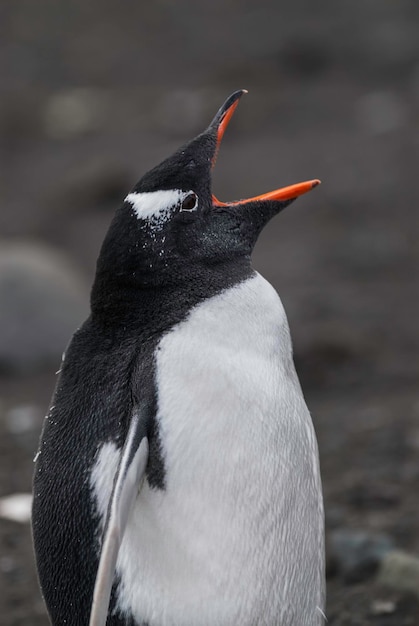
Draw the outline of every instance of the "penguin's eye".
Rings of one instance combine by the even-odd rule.
[[[192,211],[196,210],[198,203],[198,197],[194,192],[190,192],[183,200],[181,206],[181,211]]]

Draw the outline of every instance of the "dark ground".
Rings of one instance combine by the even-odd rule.
[[[255,255],[255,267],[277,287],[287,311],[294,339],[296,362],[319,438],[328,530],[355,529],[387,534],[396,547],[419,556],[419,512],[418,287],[419,5],[415,0],[384,0],[267,2],[202,2],[161,0],[146,6],[130,0],[122,4],[96,0],[68,2],[5,0],[0,4],[0,130],[2,157],[0,172],[0,230],[3,241],[32,240],[58,248],[69,256],[89,283],[92,279],[95,258],[112,212],[140,175],[184,141],[203,129],[226,96],[239,87],[249,89],[226,136],[217,166],[214,187],[219,198],[245,197],[305,179],[320,177],[324,185],[282,213],[263,234]],[[37,433],[54,384],[54,369],[52,365],[18,374],[4,366],[0,378],[0,495],[29,491]],[[349,585],[331,558],[328,582],[328,618],[332,626],[419,624],[419,603],[414,597],[379,587],[372,576]],[[0,625],[45,625],[47,621],[37,586],[28,526],[0,520]],[[24,437],[11,433],[3,416],[16,406],[35,406],[36,427]],[[394,611],[381,615],[374,602],[394,599]]]

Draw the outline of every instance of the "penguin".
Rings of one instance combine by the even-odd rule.
[[[251,266],[251,255],[261,229],[277,214],[299,196],[319,185],[314,179],[244,200],[221,203],[212,193],[211,176],[223,135],[244,91],[240,89],[226,100],[207,129],[141,178],[115,214],[100,251],[91,296],[91,314],[74,335],[65,352],[53,397],[45,420],[35,464],[32,527],[39,581],[52,626],[317,626],[323,623],[325,590],[324,561],[324,517],[317,440],[294,366],[289,328],[281,300],[272,286]]]

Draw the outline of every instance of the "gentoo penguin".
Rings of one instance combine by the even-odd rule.
[[[323,509],[317,445],[313,427],[294,368],[289,328],[282,304],[274,288],[251,267],[251,253],[260,232],[267,222],[298,196],[313,188],[320,181],[309,181],[241,201],[220,203],[211,192],[211,173],[224,132],[243,92],[238,90],[221,107],[208,129],[142,177],[117,212],[102,245],[92,292],[90,316],[73,337],[64,357],[52,403],[45,421],[35,468],[33,516],[33,533],[40,583],[53,626],[80,626],[316,626],[323,622],[324,594],[324,536]]]

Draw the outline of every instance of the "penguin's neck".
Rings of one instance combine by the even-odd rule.
[[[196,267],[178,280],[167,281],[159,283],[144,285],[127,277],[113,276],[111,272],[100,272],[96,276],[91,295],[91,303],[92,319],[102,326],[117,329],[130,329],[151,335],[160,334],[182,320],[192,308],[201,302],[245,280],[254,274],[249,258],[243,257],[232,262],[207,266]]]

